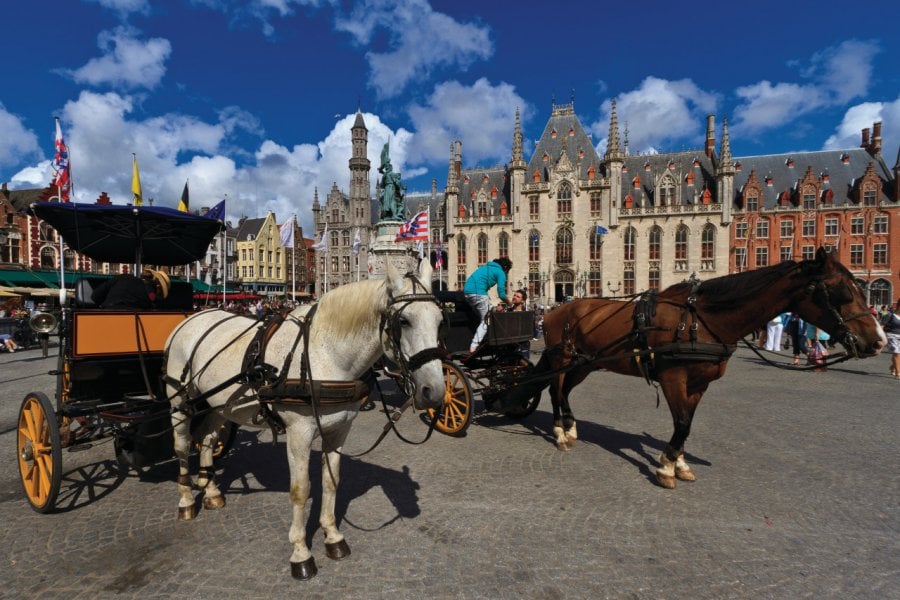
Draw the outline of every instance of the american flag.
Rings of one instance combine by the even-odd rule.
[[[56,151],[53,163],[54,173],[54,177],[53,186],[58,188],[61,201],[69,201],[70,197],[71,186],[70,169],[68,151],[67,147],[64,141],[58,118],[56,121],[56,128],[55,147]]]
[[[427,241],[429,238],[429,214],[427,210],[418,213],[412,217],[409,221],[401,225],[394,242],[422,240]]]

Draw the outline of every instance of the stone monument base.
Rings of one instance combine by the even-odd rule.
[[[417,242],[394,242],[403,221],[380,221],[376,226],[374,241],[370,244],[370,254],[369,258],[371,270],[369,275],[369,279],[384,279],[388,262],[390,262],[399,273],[405,273],[416,270],[418,263],[418,256],[415,249]]]

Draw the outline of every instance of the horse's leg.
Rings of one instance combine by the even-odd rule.
[[[340,480],[340,450],[349,432],[351,423],[349,423],[337,431],[325,436],[327,439],[323,440],[322,467],[322,501],[320,515],[320,524],[325,535],[325,541],[326,555],[333,560],[340,560],[351,554],[350,548],[337,526],[335,515],[336,494]]]
[[[560,450],[568,450],[574,447],[578,437],[576,420],[569,404],[569,396],[572,390],[584,380],[593,370],[588,368],[582,368],[567,372],[562,382],[560,415],[561,419],[559,423],[562,437],[558,435],[557,440],[557,445]]]
[[[179,492],[178,520],[191,520],[196,516],[197,511],[193,496],[193,483],[189,471],[189,456],[192,440],[190,429],[190,419],[180,412],[174,412],[171,418],[173,427],[174,449],[178,462],[179,471],[177,480]]]
[[[290,498],[292,505],[292,520],[289,532],[289,540],[293,548],[290,560],[292,577],[306,581],[318,573],[315,561],[306,544],[304,521],[304,512],[310,489],[309,474],[309,461],[311,445],[314,433],[313,429],[304,425],[302,420],[288,426],[286,431],[288,459],[290,471]]]
[[[693,481],[697,478],[684,459],[684,443],[689,435],[694,414],[698,404],[709,383],[688,392],[685,373],[671,377],[665,377],[661,383],[673,420],[674,430],[671,439],[659,457],[660,466],[656,472],[658,482],[665,488],[675,489],[675,478],[685,481]]]
[[[224,420],[216,415],[209,415],[202,426],[200,450],[199,454],[200,464],[197,486],[203,493],[203,508],[213,510],[225,507],[225,499],[214,480],[213,455],[218,439],[219,429]]]

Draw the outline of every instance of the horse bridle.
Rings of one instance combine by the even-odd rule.
[[[838,324],[838,331],[834,334],[844,346],[853,353],[854,357],[859,358],[859,353],[857,345],[858,336],[848,329],[846,322],[867,317],[872,317],[870,311],[861,311],[845,318],[841,314],[839,310],[840,305],[835,306],[831,299],[829,288],[825,283],[825,279],[824,275],[819,275],[814,280],[807,288],[807,293],[811,298],[815,293],[820,293],[824,300],[824,309],[832,314]],[[840,283],[846,287],[850,287],[844,282]],[[839,335],[842,329],[843,335]]]
[[[412,398],[416,390],[411,374],[432,360],[439,360],[446,357],[446,351],[440,347],[426,348],[409,357],[404,356],[401,345],[403,311],[413,303],[422,302],[431,302],[437,306],[438,304],[433,294],[429,293],[420,280],[410,273],[406,275],[413,283],[413,292],[392,298],[382,314],[381,332],[385,337],[387,346],[391,354],[391,360],[399,366],[400,370],[399,384],[408,398]],[[422,292],[416,293],[416,287],[422,288]]]

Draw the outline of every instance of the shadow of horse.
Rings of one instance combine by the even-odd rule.
[[[645,478],[652,483],[656,481],[655,471],[651,467],[659,467],[658,456],[666,445],[665,441],[654,437],[645,431],[639,435],[583,420],[578,423],[579,442],[596,446],[634,465]],[[555,445],[555,437],[552,432],[553,418],[551,412],[538,410],[526,420],[511,419],[502,415],[486,414],[479,417],[478,424],[503,433],[513,435],[529,434],[539,436],[549,443]],[[711,466],[710,462],[686,452],[685,457],[689,463],[706,466]],[[508,429],[507,425],[518,425],[526,431]]]
[[[356,459],[343,457],[341,462],[340,481],[335,508],[335,518],[338,524],[345,521],[357,530],[375,531],[388,526],[401,518],[416,518],[420,513],[417,491],[421,486],[410,475],[409,468],[405,466],[399,471]],[[290,488],[290,477],[285,442],[273,443],[258,439],[261,432],[238,429],[234,447],[225,460],[223,470],[215,477],[224,494],[236,494],[245,495],[262,492],[277,492],[288,493]],[[396,514],[378,526],[371,528],[361,527],[349,521],[346,517],[351,502],[365,495],[374,488],[379,488],[393,506]],[[308,540],[313,539],[314,532],[319,529],[319,516],[321,509],[322,452],[314,449],[310,456],[310,495],[311,503],[306,527]]]

